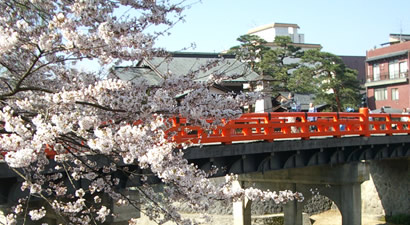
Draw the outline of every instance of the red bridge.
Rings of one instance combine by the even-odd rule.
[[[395,160],[390,163],[406,166],[410,155],[410,115],[396,114],[369,114],[368,108],[361,108],[358,113],[342,113],[330,112],[308,113],[301,112],[283,113],[256,113],[244,114],[238,119],[227,121],[211,130],[189,125],[189,119],[179,118],[172,118],[172,126],[168,131],[169,138],[178,143],[188,142],[197,143],[215,143],[202,146],[193,146],[184,150],[184,157],[199,168],[208,171],[214,168],[218,168],[215,177],[233,173],[241,175],[242,185],[261,185],[272,190],[279,190],[283,186],[287,189],[294,191],[302,192],[308,200],[311,187],[316,187],[319,192],[333,200],[338,206],[342,215],[342,225],[361,224],[361,183],[369,179],[369,169],[366,161]],[[16,175],[5,163],[0,163],[0,204],[4,204],[17,201],[15,195],[21,184]],[[297,225],[302,224],[302,215],[303,203],[292,202],[284,205],[285,224]],[[250,204],[243,204],[235,213],[236,217],[250,222]],[[110,165],[112,158],[98,155],[91,155],[87,158],[96,162],[98,166]],[[396,177],[406,173],[401,171],[401,167],[392,166],[388,175]],[[126,165],[128,169],[136,174],[142,174],[146,172],[135,165]],[[119,176],[122,184],[128,183],[128,177]],[[155,183],[161,181],[154,178],[150,182]],[[391,187],[404,185],[395,183]],[[139,182],[132,181],[135,186]]]
[[[230,144],[233,142],[263,140],[271,142],[276,139],[295,138],[299,138],[306,140],[312,137],[324,137],[328,136],[338,138],[345,136],[363,136],[368,137],[372,135],[384,134],[389,136],[395,134],[410,134],[410,115],[397,114],[375,113],[370,114],[368,108],[361,108],[358,113],[336,112],[316,112],[318,113],[292,112],[252,113],[244,114],[238,119],[227,121],[221,126],[217,127],[210,132],[204,131],[201,127],[189,125],[187,119],[183,118],[173,118],[173,126],[168,132],[176,132],[172,139],[179,143],[187,142],[198,143],[217,143]],[[313,121],[308,118],[314,118]]]

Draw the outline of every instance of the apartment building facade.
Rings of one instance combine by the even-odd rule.
[[[410,41],[405,41],[403,40],[398,42],[391,42],[390,45],[380,48],[368,50],[366,54],[366,81],[365,85],[367,92],[367,100],[369,108],[373,110],[384,107],[397,109],[410,108],[410,99],[409,68],[408,70],[409,63]]]

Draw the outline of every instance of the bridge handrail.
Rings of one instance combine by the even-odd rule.
[[[346,135],[369,136],[377,134],[393,135],[394,134],[410,134],[410,115],[379,113],[369,113],[368,108],[361,108],[359,112],[350,113],[348,112],[318,112],[314,113],[306,112],[282,112],[260,113],[249,113],[243,114],[240,118],[228,121],[223,125],[211,130],[205,130],[200,127],[187,125],[187,119],[178,119],[178,122],[174,119],[173,127],[167,131],[172,135],[172,141],[179,143],[187,142],[196,143],[219,143],[228,144],[238,141],[254,141],[258,140],[273,141],[276,139],[293,138],[297,138],[308,139],[312,137],[327,136],[331,136],[338,138]],[[402,118],[407,118],[407,121],[403,121]]]
[[[255,141],[262,140],[271,142],[276,139],[299,138],[306,140],[315,137],[328,136],[338,138],[348,135],[364,136],[368,137],[377,134],[381,135],[406,134],[410,135],[410,115],[398,114],[374,113],[370,114],[367,108],[361,108],[359,112],[352,113],[344,112],[318,112],[314,113],[308,112],[282,112],[260,113],[247,113],[240,116],[240,118],[227,121],[223,121],[223,125],[217,126],[213,129],[206,130],[199,126],[193,126],[188,123],[190,119],[175,117],[171,118],[172,123],[172,127],[166,131],[167,134],[171,140],[177,143],[216,143],[229,144],[240,141]],[[46,152],[49,157],[53,157],[56,153],[51,146],[46,146]],[[213,120],[206,120],[211,124]],[[138,124],[142,121],[138,121],[134,124]],[[4,156],[5,152],[0,152]]]

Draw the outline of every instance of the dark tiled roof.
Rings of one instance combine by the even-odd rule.
[[[314,102],[314,97],[316,97],[312,94],[301,94],[295,93],[293,98],[296,103],[299,104],[300,104],[302,112],[303,111],[307,111],[309,108],[309,104],[312,102]],[[287,100],[288,98],[289,92],[279,92],[279,96],[276,97],[277,100],[279,98],[277,97],[284,96]],[[326,106],[326,104],[317,104],[316,107],[319,110]],[[282,104],[283,107],[288,107],[288,104],[291,104],[290,100]]]
[[[166,75],[173,74],[179,76],[185,75],[193,71],[199,71],[195,76],[194,80],[201,81],[207,81],[212,74],[218,74],[222,73],[228,76],[237,75],[241,77],[232,80],[228,80],[228,82],[248,82],[256,79],[259,75],[250,69],[246,64],[239,61],[231,55],[224,55],[209,53],[173,53],[171,57],[154,57],[149,60],[145,60],[134,67],[119,67],[115,68],[114,73],[121,79],[130,80],[139,77],[147,79],[149,83],[154,85],[159,83]],[[206,70],[201,70],[201,68],[211,63],[215,63],[215,65]]]
[[[162,75],[166,75],[170,73],[178,75],[184,75],[194,71],[200,70],[200,68],[214,61],[218,63],[209,70],[201,71],[195,75],[195,80],[200,81],[204,81],[208,80],[211,75],[217,73],[215,74],[223,73],[228,76],[237,75],[243,75],[239,78],[230,81],[244,82],[248,82],[258,77],[258,74],[249,69],[247,65],[233,58],[224,58],[217,62],[218,58],[199,57],[196,58],[192,57],[175,57],[175,56],[169,60],[164,61],[164,58],[156,57],[148,61],[145,61],[149,67],[157,71]]]

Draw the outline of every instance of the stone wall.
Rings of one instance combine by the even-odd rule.
[[[303,212],[308,213],[306,214],[312,215],[320,213],[331,209],[332,201],[325,196],[317,195],[310,199],[306,199],[307,202],[304,206]],[[283,212],[283,206],[280,204],[276,204],[272,201],[267,202],[253,202],[251,207],[251,211],[252,215],[258,215],[277,214]],[[216,202],[212,206],[207,213],[217,215],[232,215],[232,204],[227,204],[220,202]],[[184,213],[195,213],[187,207],[183,205],[180,206],[180,211]]]
[[[331,208],[332,202],[330,199],[325,196],[319,195],[315,195],[311,198],[305,199],[304,209],[303,212],[312,215],[320,213],[328,210]],[[259,202],[252,202],[251,209],[251,213],[256,216],[261,215],[267,215],[274,214],[283,213],[283,206],[280,204],[276,204],[272,201],[263,202],[257,201]],[[215,215],[232,215],[232,204],[224,202],[214,202],[212,206],[207,213]],[[245,186],[249,187],[250,186],[258,188],[262,190],[270,190],[277,191],[289,189],[282,183],[269,183],[271,182],[251,183],[245,182]],[[183,204],[179,205],[180,212],[185,213],[196,213]],[[213,178],[214,183],[219,183],[224,182],[224,178]]]
[[[369,161],[370,175],[370,179],[361,185],[362,201],[362,214],[379,215],[387,215],[410,214],[410,159],[391,159],[393,160]]]

